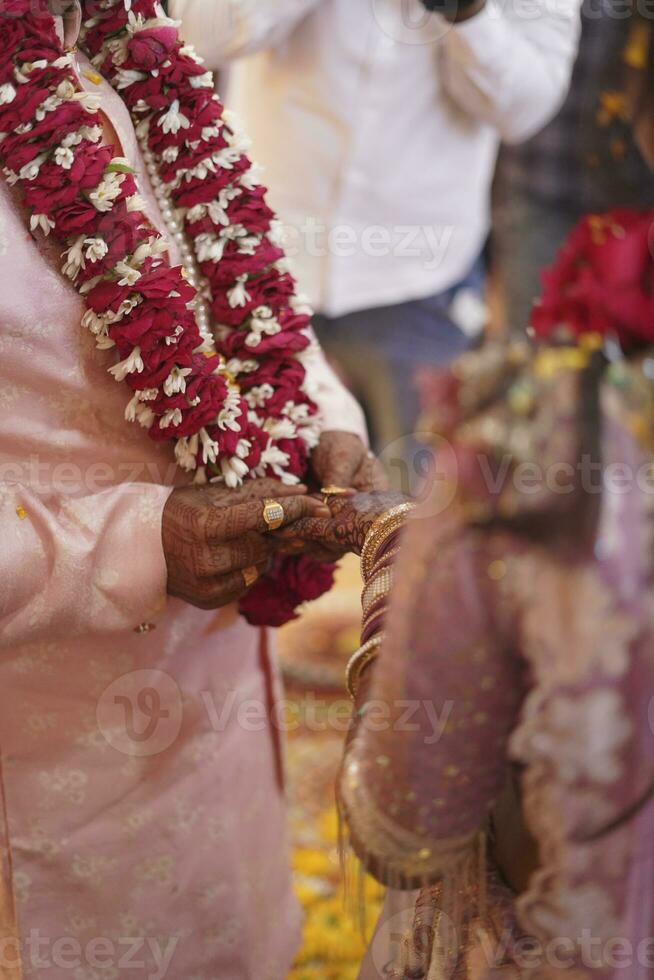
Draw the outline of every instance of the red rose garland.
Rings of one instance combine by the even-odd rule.
[[[97,99],[82,89],[74,69],[74,54],[63,52],[46,0],[4,0],[0,24],[0,160],[9,183],[19,187],[30,217],[30,230],[53,236],[65,248],[63,269],[88,305],[83,321],[102,349],[116,348],[117,362],[109,371],[133,391],[125,417],[141,424],[156,441],[174,440],[176,460],[198,480],[219,479],[234,487],[244,479],[270,475],[292,484],[302,476],[319,432],[316,408],[304,388],[305,372],[299,356],[309,345],[307,312],[298,301],[275,234],[274,217],[254,176],[242,142],[226,121],[211,78],[192,49],[180,42],[175,25],[154,0],[96,0],[93,17],[86,21],[80,44],[122,96],[131,113],[163,211],[179,228],[180,247],[193,268],[188,278],[168,261],[166,243],[146,218],[132,167],[103,143]],[[249,595],[245,615],[283,582],[288,614],[332,574],[307,560],[288,559],[277,564],[273,581],[264,578]],[[210,328],[195,286],[213,314],[214,330]]]
[[[654,210],[616,209],[604,214],[592,214],[584,217],[571,232],[552,265],[543,275],[543,292],[533,311],[530,325],[538,339],[575,338],[582,334],[591,332],[614,338],[627,352],[635,346],[654,343]]]

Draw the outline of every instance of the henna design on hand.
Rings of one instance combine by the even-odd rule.
[[[360,554],[367,535],[376,519],[398,505],[407,502],[408,498],[401,494],[393,492],[358,494],[352,497],[337,497],[330,500],[331,518],[311,517],[300,520],[293,527],[292,536],[307,541],[314,541],[340,555],[353,551]],[[279,532],[281,537],[286,536],[284,532]]]
[[[284,526],[292,527],[297,520],[313,517],[327,517],[330,512],[323,502],[307,495],[305,487],[287,487],[275,480],[256,480],[236,490],[214,485],[184,487],[173,490],[165,506],[162,527],[162,538],[168,573],[168,593],[201,608],[214,609],[237,600],[247,591],[242,574],[244,568],[255,565],[261,573],[266,570],[280,544],[269,532],[263,517],[263,501],[267,498],[280,499],[285,511]]]

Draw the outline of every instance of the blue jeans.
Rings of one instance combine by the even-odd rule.
[[[362,404],[367,416],[374,448],[379,452],[393,441],[413,435],[420,412],[419,397],[415,382],[416,372],[423,367],[445,367],[470,346],[470,340],[452,320],[448,312],[458,291],[465,288],[483,294],[486,274],[480,260],[468,276],[450,289],[432,296],[395,305],[362,310],[334,318],[319,315],[314,318],[315,329],[326,353],[341,369],[349,386]]]

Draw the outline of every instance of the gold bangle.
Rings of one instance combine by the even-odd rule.
[[[369,614],[362,622],[362,635],[365,635],[365,632],[373,621],[381,617],[386,618],[389,608],[388,604],[380,606]]]
[[[405,523],[404,518],[399,517],[387,522],[381,529],[381,526],[374,537],[370,539],[368,548],[365,553],[362,553],[361,572],[365,581],[369,580],[375,566],[379,561],[378,555],[388,538],[403,529]]]
[[[366,537],[361,554],[361,567],[364,580],[368,580],[375,562],[377,552],[385,540],[393,533],[403,527],[407,516],[416,506],[412,503],[405,503],[392,509],[381,516],[374,522]]]
[[[371,578],[376,576],[378,572],[386,568],[393,568],[396,557],[399,555],[401,549],[398,547],[389,551],[376,561],[371,570]]]
[[[373,603],[381,597],[390,593],[393,583],[393,570],[390,568],[386,568],[368,581],[362,593],[362,609],[364,618],[366,617],[369,610]]]
[[[361,675],[366,667],[378,657],[378,649],[381,645],[384,639],[384,633],[379,632],[365,644],[356,651],[348,663],[346,669],[346,688],[352,700],[356,700],[358,686]]]

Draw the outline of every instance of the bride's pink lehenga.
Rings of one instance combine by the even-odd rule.
[[[392,888],[361,976],[442,980],[512,978],[535,980],[643,980],[654,975],[654,648],[652,433],[654,429],[654,362],[646,355],[609,364],[600,351],[547,347],[470,355],[430,391],[437,431],[452,429],[454,452],[441,452],[441,472],[433,493],[409,521],[395,569],[391,608],[359,730],[346,756],[339,788],[353,846],[368,869]],[[375,700],[383,703],[389,723],[365,724]],[[402,899],[398,889],[423,889]]]

